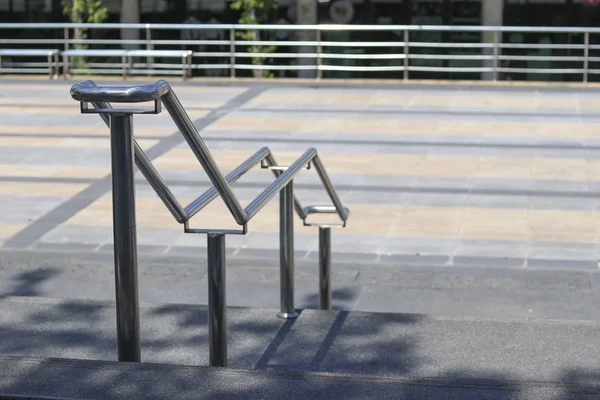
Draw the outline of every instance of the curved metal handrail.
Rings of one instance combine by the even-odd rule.
[[[272,169],[276,179],[244,209],[233,192],[230,185],[234,183],[243,175],[256,165],[262,163],[268,167],[279,166],[267,146],[262,148],[224,177],[210,152],[168,82],[160,80],[152,84],[126,87],[120,86],[98,86],[90,80],[72,86],[71,91],[72,98],[83,103],[90,102],[96,110],[104,110],[111,113],[118,113],[119,109],[113,108],[110,102],[118,103],[162,102],[212,182],[213,186],[184,208],[172,193],[139,145],[135,142],[135,161],[137,166],[177,221],[186,225],[190,219],[220,195],[237,223],[244,226],[307,165],[313,165],[333,203],[333,207],[345,226],[350,212],[342,203],[315,149],[310,148],[290,166],[282,170]],[[332,206],[311,206],[304,208],[294,195],[294,208],[305,224],[309,214],[320,213],[331,213]],[[109,118],[105,113],[99,113],[108,126]],[[156,113],[160,112],[160,108],[156,106]]]

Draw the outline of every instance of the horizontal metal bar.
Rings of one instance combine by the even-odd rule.
[[[584,45],[568,44],[523,44],[503,43],[499,43],[498,46],[499,48],[510,49],[584,49],[585,47]]]
[[[488,72],[493,71],[493,67],[427,67],[415,66],[411,66],[407,68],[410,71],[436,72]]]
[[[406,44],[403,42],[392,41],[386,42],[366,42],[356,41],[352,42],[334,41],[320,41],[321,46],[326,47],[402,47]],[[313,45],[317,45],[315,41]]]
[[[317,152],[313,147],[304,153],[301,157],[292,164],[288,170],[284,172],[254,200],[244,210],[249,220],[259,212],[282,188],[288,184],[303,167],[314,159],[317,155]]]
[[[322,65],[318,67],[319,70],[330,71],[362,71],[366,72],[373,71],[371,72],[384,71],[402,71],[405,69],[404,66],[364,66],[366,67],[358,66],[349,66],[327,65]]]
[[[193,69],[229,69],[231,68],[231,64],[191,64],[190,68]]]
[[[227,175],[225,179],[229,185],[234,184],[238,179],[264,159],[270,155],[270,151],[268,147],[263,147]],[[191,218],[205,207],[218,196],[218,191],[214,186],[208,190],[185,207],[185,213]]]
[[[600,28],[594,27],[534,27],[512,26],[460,26],[438,25],[355,25],[333,24],[309,25],[282,25],[278,24],[264,25],[216,24],[145,24],[141,23],[133,24],[107,23],[0,23],[0,29],[56,29],[91,28],[114,29],[138,29],[193,30],[227,30],[231,29],[240,30],[272,30],[295,31],[317,30],[324,31],[385,31],[398,32],[406,30],[411,31],[457,31],[480,32],[538,32],[583,33],[587,32],[594,33],[600,33]]]
[[[318,66],[314,65],[264,65],[242,64],[236,64],[235,67],[236,69],[247,70],[316,70]]]
[[[499,55],[498,58],[500,60],[528,61],[584,61],[584,57],[566,56],[527,56],[505,55]],[[592,60],[591,56],[588,60]],[[600,58],[597,59],[600,60]]]
[[[0,72],[5,73],[43,73],[47,74],[48,72],[48,67],[44,68],[6,68],[2,67],[4,68],[0,68]]]
[[[523,68],[497,68],[497,71],[502,72],[528,73],[533,73],[568,74],[580,74],[584,72],[584,69],[545,69]]]
[[[0,56],[51,56],[59,53],[59,51],[55,49],[0,49]]]
[[[456,60],[493,60],[495,56],[491,55],[455,55],[433,54],[409,54],[408,59],[431,59],[435,60],[439,59]]]
[[[482,42],[474,43],[459,43],[437,42],[408,42],[409,47],[430,48],[493,48],[495,44],[491,43],[480,43]]]

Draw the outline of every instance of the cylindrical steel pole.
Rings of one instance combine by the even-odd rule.
[[[282,318],[294,318],[298,316],[294,306],[294,233],[293,229],[294,203],[293,179],[280,191],[280,313],[277,315]]]
[[[217,367],[227,367],[227,331],[226,308],[226,286],[225,253],[225,234],[208,234],[208,289],[209,296],[208,303],[209,325],[209,352],[210,366]]]
[[[319,230],[319,310],[331,310],[332,306],[331,285],[331,227],[320,227]]]
[[[131,114],[110,114],[110,121],[112,170],[113,222],[117,322],[118,354],[118,361],[141,362],[140,348],[137,263],[136,225],[135,210],[134,163],[133,118]]]

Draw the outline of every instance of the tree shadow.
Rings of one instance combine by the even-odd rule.
[[[158,367],[162,372],[157,377],[150,374],[154,366],[144,367],[146,372],[139,380],[132,380],[121,363],[117,369],[99,367],[78,368],[73,380],[86,393],[106,393],[106,397],[129,398],[280,398],[284,392],[286,398],[348,399],[355,398],[508,399],[541,398],[555,400],[600,398],[600,372],[593,369],[567,370],[554,382],[519,382],[505,369],[494,369],[496,360],[490,359],[488,363],[446,363],[435,365],[439,357],[423,347],[441,341],[443,335],[461,334],[428,327],[433,318],[414,314],[384,314],[337,311],[301,310],[299,318],[286,320],[275,318],[276,310],[230,307],[228,312],[229,367],[251,369],[251,373],[229,370],[228,379],[214,369],[179,370],[173,367]],[[5,297],[0,303],[0,355],[5,356],[26,356],[102,360],[116,360],[116,330],[114,305],[102,302]],[[144,362],[201,366],[208,365],[207,306],[169,304],[165,305],[142,305],[141,310],[142,358]],[[56,387],[59,377],[42,363],[21,372],[12,381],[2,379],[2,361],[0,356],[0,393],[44,394],[59,397],[68,394],[68,388]],[[19,275],[10,293],[40,293],[39,286],[57,272],[51,269]],[[339,289],[335,297],[353,301],[355,295],[351,290]],[[447,357],[462,357],[449,347]],[[476,365],[466,370],[463,365]],[[438,345],[436,352],[445,351]],[[464,357],[476,357],[468,352]],[[482,351],[474,346],[472,352]],[[44,375],[43,382],[35,382]]]
[[[61,273],[60,270],[54,267],[42,267],[35,270],[23,272],[11,278],[12,288],[5,293],[0,298],[11,296],[40,296],[44,294],[41,288],[43,284]]]

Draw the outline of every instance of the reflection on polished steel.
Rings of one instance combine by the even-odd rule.
[[[162,79],[153,84],[141,86],[117,86],[99,87],[92,81],[86,81],[72,87],[71,96],[81,102],[81,112],[98,114],[111,129],[111,150],[113,157],[113,194],[116,276],[118,313],[119,359],[127,361],[139,361],[139,324],[135,224],[133,165],[134,160],[144,176],[177,221],[183,224],[186,233],[208,233],[209,322],[210,366],[227,366],[225,275],[225,234],[246,234],[248,223],[276,194],[280,192],[280,238],[281,318],[292,318],[298,315],[294,307],[294,254],[293,217],[294,209],[306,225],[323,226],[316,223],[307,224],[307,216],[315,214],[337,214],[344,227],[350,211],[343,206],[315,149],[310,148],[289,167],[279,166],[268,148],[263,147],[226,176],[222,174],[196,128],[167,82]],[[132,126],[132,114],[161,113],[161,102],[169,113],[212,182],[213,186],[183,208],[133,137]],[[333,205],[312,205],[304,208],[294,195],[293,179],[302,169],[314,166]],[[189,229],[189,220],[218,196],[222,197],[235,221],[243,226],[242,230],[220,229]],[[230,187],[247,172],[258,164],[271,170],[276,179],[244,209]],[[135,103],[154,102],[154,109],[148,110],[114,107],[110,103]],[[330,267],[325,270],[322,265],[320,276],[327,284],[321,284],[320,292],[325,289],[331,304]],[[330,240],[328,235],[326,256],[329,257]],[[93,109],[88,109],[87,103],[93,104]],[[326,261],[323,265],[331,265],[328,257]]]
[[[319,227],[319,309],[324,310],[331,310],[332,306],[331,287],[331,227]]]
[[[113,227],[115,270],[117,326],[118,338],[118,361],[140,362],[140,343],[139,320],[136,232],[135,203],[134,188],[133,119],[131,115],[120,115],[116,114],[110,116],[113,201]]]
[[[294,196],[293,185],[293,180],[290,180],[280,193],[280,292],[280,312],[278,316],[284,318],[294,318],[298,316],[294,306],[294,270],[295,266],[294,259],[293,210],[293,200]]]
[[[222,367],[227,367],[227,330],[226,307],[226,279],[225,246],[225,234],[207,234],[208,256],[208,310],[209,332],[209,357],[211,366]]]

